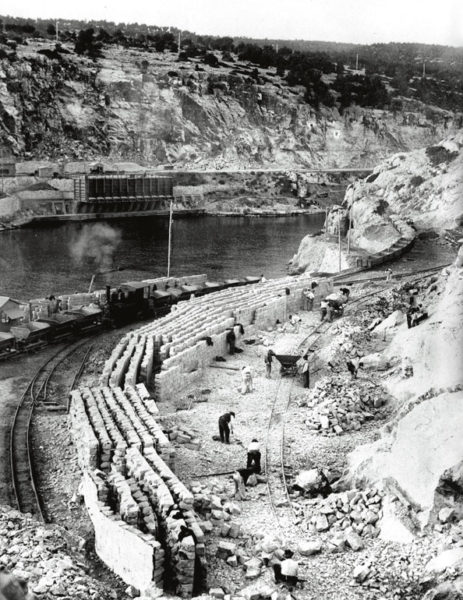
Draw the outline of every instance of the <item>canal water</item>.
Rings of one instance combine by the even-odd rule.
[[[87,289],[92,275],[100,271],[121,270],[97,275],[94,286],[100,287],[108,282],[112,283],[165,275],[167,270],[168,221],[165,217],[140,218],[93,223],[70,222],[33,228],[0,232],[0,294],[24,300],[56,293],[69,293]],[[208,216],[173,220],[171,274],[178,276],[205,272],[210,280],[263,274],[271,278],[285,276],[287,264],[297,250],[301,240],[306,234],[318,232],[324,224],[324,214],[274,218],[220,217]]]

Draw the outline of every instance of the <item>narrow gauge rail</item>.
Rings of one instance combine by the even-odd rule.
[[[14,415],[10,431],[10,463],[11,477],[14,499],[18,509],[24,513],[29,513],[45,523],[45,517],[35,482],[30,439],[31,420],[36,403],[41,399],[46,400],[47,389],[51,378],[61,363],[79,348],[89,340],[82,340],[70,347],[66,346],[62,347],[49,358],[37,371],[29,383],[19,402]]]
[[[290,383],[283,383],[280,378],[275,394],[267,427],[265,457],[265,465],[267,480],[267,489],[270,505],[278,527],[282,531],[286,531],[292,526],[296,526],[299,520],[289,493],[285,465],[285,432],[287,416],[291,401],[291,394],[294,383],[294,377]],[[336,322],[323,322],[316,326],[299,345],[299,349],[301,357],[333,326]],[[394,285],[393,283],[362,295],[349,301],[347,307],[365,302],[371,297],[382,293]],[[409,282],[414,283],[449,265],[443,265],[438,267],[416,271],[422,274]],[[307,343],[312,336],[316,336],[308,346]],[[411,272],[408,276],[415,274]]]

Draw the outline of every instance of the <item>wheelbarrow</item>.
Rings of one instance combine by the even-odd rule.
[[[289,355],[275,354],[275,358],[277,359],[280,364],[280,373],[282,376],[291,375],[293,376],[297,374],[298,370],[297,363],[301,357],[300,355]]]

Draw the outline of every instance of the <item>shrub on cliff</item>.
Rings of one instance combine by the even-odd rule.
[[[203,59],[203,62],[208,65],[212,67],[218,67],[219,65],[219,61],[216,55],[212,53],[206,53]]]
[[[74,49],[77,54],[81,55],[85,55],[85,54],[91,58],[95,59],[102,56],[101,50],[102,48],[102,42],[97,41],[93,28],[88,29],[80,31]]]
[[[423,177],[419,175],[415,176],[413,176],[410,180],[410,185],[414,187],[418,187],[420,185],[425,181]]]
[[[451,152],[442,146],[433,146],[426,148],[425,152],[433,166],[437,166],[442,163],[446,162],[447,163],[455,159],[458,154],[457,152]]]

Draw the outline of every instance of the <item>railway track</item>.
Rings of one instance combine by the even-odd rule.
[[[50,381],[63,361],[85,344],[89,340],[82,340],[70,347],[66,346],[61,348],[50,357],[36,372],[21,397],[14,414],[10,430],[9,446],[11,479],[14,500],[18,509],[22,512],[31,514],[41,521],[45,521],[45,517],[36,486],[31,447],[31,425],[34,409],[39,401],[46,404]],[[82,372],[89,350],[85,355],[78,372]]]
[[[295,510],[288,490],[285,455],[285,431],[287,415],[291,402],[291,394],[294,383],[294,378],[289,382],[279,380],[272,405],[266,433],[265,462],[265,470],[267,478],[267,493],[271,509],[280,532],[287,532],[298,525],[299,518]],[[336,322],[323,322],[314,327],[299,345],[298,349],[302,357]],[[382,293],[394,285],[394,281],[389,283],[390,284],[350,300],[347,306],[349,313],[351,307],[365,302],[371,297]],[[442,266],[437,268],[425,269],[418,272],[422,274],[409,282],[414,283],[443,268]]]

